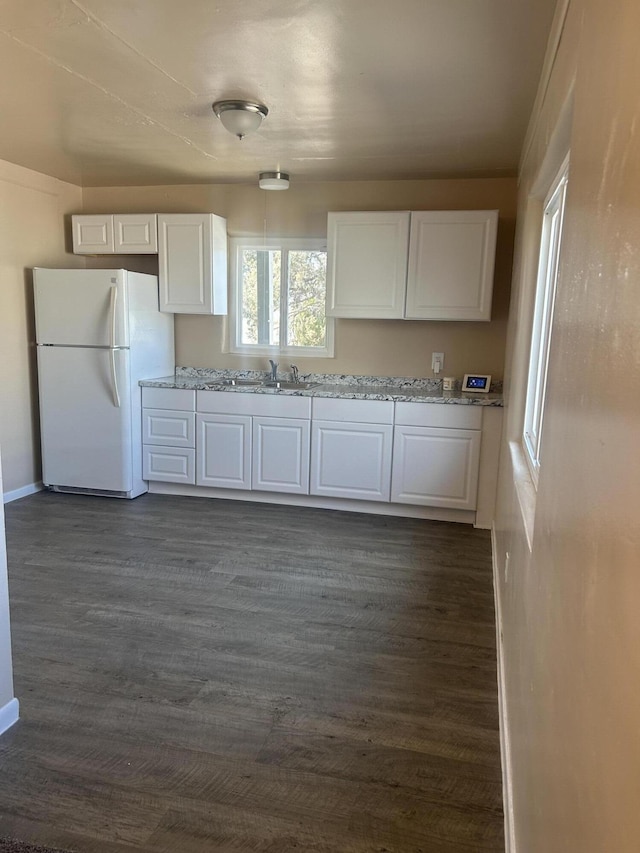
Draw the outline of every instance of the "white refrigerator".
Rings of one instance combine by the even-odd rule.
[[[36,268],[33,273],[43,475],[43,484],[53,490],[128,498],[134,498],[148,490],[142,478],[142,420],[140,379],[170,374],[174,371],[173,315],[159,312],[157,277],[123,270],[65,270]]]

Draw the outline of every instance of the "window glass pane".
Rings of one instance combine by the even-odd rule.
[[[271,251],[252,249],[241,250],[240,278],[242,315],[240,338],[241,344],[266,345],[279,345],[280,285],[280,251]]]
[[[326,251],[305,251],[291,250],[288,254],[289,263],[288,276],[288,303],[287,346],[320,347],[325,346],[326,332],[325,302],[326,298]]]

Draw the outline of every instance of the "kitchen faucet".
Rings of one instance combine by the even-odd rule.
[[[277,375],[278,363],[270,359],[269,358],[269,362],[271,366],[271,381],[276,382],[277,382]]]
[[[299,382],[299,372],[298,368],[295,364],[291,364],[290,366],[292,375],[292,380],[295,384]]]

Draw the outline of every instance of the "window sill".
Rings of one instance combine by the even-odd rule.
[[[524,451],[520,444],[512,440],[509,445],[511,459],[513,480],[523,526],[525,531],[529,552],[531,552],[533,539],[537,493],[535,484],[531,475]]]

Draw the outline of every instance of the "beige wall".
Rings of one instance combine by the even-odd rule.
[[[574,87],[573,120],[568,126],[571,164],[543,436],[542,464],[529,549],[518,494],[527,506],[527,478],[516,471],[507,442],[503,448],[496,536],[507,706],[512,760],[514,822],[517,853],[634,853],[640,848],[640,742],[637,729],[640,712],[640,450],[640,50],[640,5],[634,0],[606,4],[595,0],[571,0],[555,63],[521,175],[514,285],[509,329],[507,435],[517,446],[521,433],[540,205],[529,200],[568,96]]]
[[[336,357],[332,359],[299,359],[301,372],[338,372],[422,377],[431,376],[431,351],[445,352],[445,374],[462,377],[465,372],[480,371],[502,378],[515,220],[516,179],[399,181],[393,182],[336,182],[296,184],[294,177],[290,190],[273,194],[247,185],[215,185],[102,188],[84,188],[83,195],[84,212],[214,212],[227,217],[229,236],[325,236],[328,210],[441,209],[500,209],[500,215],[493,311],[491,323],[445,323],[439,322],[340,320],[336,326]],[[267,359],[222,354],[225,321],[221,318],[176,315],[176,363],[190,366],[267,368]],[[140,271],[153,271],[153,262],[144,258],[136,260]],[[121,257],[110,259],[116,267],[128,263]],[[90,260],[90,265],[104,265],[104,258]]]
[[[63,219],[65,214],[81,207],[81,192],[79,188],[0,160],[0,385],[1,389],[0,434],[5,492],[13,492],[40,480],[39,443],[32,294],[30,268],[37,266],[83,266],[84,260],[65,253]]]

